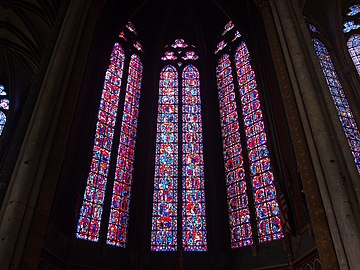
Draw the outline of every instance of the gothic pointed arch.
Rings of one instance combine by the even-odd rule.
[[[175,251],[179,249],[186,251],[207,251],[207,238],[205,206],[203,146],[202,139],[202,122],[199,72],[195,65],[198,58],[193,45],[189,45],[182,39],[176,39],[172,45],[167,47],[161,58],[165,66],[160,73],[156,149],[152,222],[151,249],[155,251]],[[181,223],[181,232],[177,232],[180,226],[176,225]],[[181,217],[176,214],[181,212]]]
[[[358,15],[360,12],[360,4],[355,4],[348,7],[346,12],[344,16],[343,31],[345,35],[347,48],[356,69],[360,76],[360,21]]]
[[[77,238],[98,242],[100,238],[100,230],[106,227],[101,223],[107,224],[106,244],[122,247],[126,247],[132,182],[138,118],[142,75],[142,64],[139,53],[143,50],[137,38],[137,33],[133,24],[128,22],[126,29],[119,34],[117,42],[113,46],[108,67],[106,71],[99,108],[93,147],[93,153],[77,227]],[[103,216],[107,191],[112,185],[112,194],[110,204],[110,212],[108,217]],[[128,42],[125,33],[135,36],[135,42]],[[119,141],[113,141],[116,134],[119,139]]]
[[[360,173],[360,132],[352,111],[344,89],[338,75],[330,53],[326,45],[320,40],[322,34],[316,29],[309,28],[313,37],[312,39],[313,45],[324,75],[328,89],[330,93],[340,121],[356,166],[359,173]],[[354,8],[354,12],[357,12],[357,8]]]
[[[255,72],[252,67],[250,54],[244,39],[231,20],[226,24],[222,35],[222,39],[218,44],[215,52],[218,56],[217,78],[223,142],[226,180],[231,237],[231,246],[234,248],[251,245],[255,242],[263,242],[281,239],[284,235],[282,227],[274,175],[271,163],[270,153],[268,147],[268,136],[265,128]]]

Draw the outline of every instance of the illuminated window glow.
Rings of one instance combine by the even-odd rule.
[[[137,32],[133,23],[129,21],[126,26],[126,27],[128,30],[136,35],[137,35]]]
[[[318,29],[312,24],[309,24],[308,26],[311,32],[315,33],[319,33]]]
[[[224,49],[227,45],[227,43],[223,40],[224,41],[220,41],[217,45],[217,47],[215,51],[215,54],[219,52],[220,50]]]
[[[178,57],[173,54],[175,53],[171,51],[167,51],[166,53],[165,51],[165,55],[160,59],[165,60],[176,60],[177,58]]]
[[[155,174],[154,183],[152,229],[151,240],[151,250],[158,251],[175,251],[177,248],[177,212],[178,200],[177,196],[178,184],[178,74],[176,68],[172,66],[165,66],[161,72],[160,77],[158,114],[157,125],[156,150],[155,159]]]
[[[358,4],[351,6],[349,8],[350,11],[346,14],[349,16],[353,16],[359,13],[360,11],[360,5]]]
[[[233,25],[232,21],[230,21],[225,25],[224,30],[222,34],[223,35],[224,35],[229,31],[234,28],[234,23]]]
[[[93,149],[93,155],[91,163],[82,205],[80,212],[80,217],[78,223],[76,236],[81,239],[95,241],[99,241],[99,233],[104,201],[107,180],[109,168],[111,150],[113,140],[115,123],[117,114],[122,76],[125,56],[123,48],[119,43],[115,43],[111,54],[110,63],[106,73],[100,104],[96,128],[96,132]]]
[[[341,123],[349,145],[354,158],[355,163],[360,174],[360,133],[352,112],[348,101],[346,97],[340,81],[338,77],[333,63],[329,52],[325,46],[319,39],[313,38],[313,44],[324,74],[326,79],[327,84],[336,108]]]
[[[184,48],[188,47],[188,46],[183,39],[176,39],[174,43],[175,44],[170,45],[174,48]]]
[[[143,52],[142,46],[140,42],[138,41],[136,41],[133,45],[137,50]]]
[[[205,201],[204,182],[204,165],[203,156],[202,133],[201,108],[200,93],[200,83],[198,70],[192,65],[189,65],[184,68],[182,76],[183,81],[182,90],[182,130],[183,134],[182,157],[182,209],[183,247],[185,251],[207,251],[206,230]]]
[[[220,58],[217,68],[217,81],[218,89],[223,142],[226,181],[228,205],[230,220],[231,244],[232,248],[247,246],[253,244],[252,234],[252,230],[250,222],[250,213],[248,203],[248,197],[246,192],[247,188],[242,152],[241,141],[241,137],[239,129],[239,119],[236,105],[233,78],[231,64],[229,55],[225,54]]]
[[[125,40],[126,41],[127,40],[125,36],[125,34],[126,33],[122,32],[119,34],[119,38],[121,38]]]
[[[360,28],[360,25],[354,23],[356,22],[353,21],[347,21],[349,22],[345,22],[343,25],[344,27],[343,32],[346,33],[347,33],[353,30],[358,29]]]
[[[234,35],[234,39],[233,37],[232,42],[241,37],[241,35],[239,31],[237,30]]]
[[[184,60],[197,60],[198,58],[198,57],[195,53],[194,51],[188,51],[184,54],[186,55],[181,58]]]
[[[3,85],[0,85],[0,96],[4,96],[0,100],[0,136],[1,136],[6,123],[7,118],[5,112],[6,110],[7,112],[10,108],[10,100],[4,97],[7,96],[7,94]]]
[[[283,237],[283,232],[280,220],[280,215],[276,189],[274,183],[274,177],[271,166],[270,155],[267,144],[267,135],[265,130],[260,101],[258,95],[257,85],[255,75],[250,63],[250,55],[246,45],[243,41],[238,47],[235,54],[235,63],[238,82],[239,83],[241,103],[246,139],[252,186],[255,207],[259,241],[262,242],[275,240]]]
[[[177,39],[173,45],[164,47],[169,49],[161,59],[165,61],[171,61],[178,58],[174,54],[183,55],[178,62],[179,69],[172,65],[166,65],[160,73],[158,113],[156,147],[152,224],[151,241],[151,251],[176,251],[180,245],[183,251],[207,251],[207,237],[205,207],[204,172],[201,110],[200,87],[199,70],[193,65],[185,65],[181,70],[182,64],[199,59],[197,55],[190,48],[196,47],[187,45],[182,39]],[[181,222],[177,213],[179,205],[181,210]],[[179,238],[177,231],[179,227],[181,223],[181,238]],[[181,189],[181,197],[178,199],[178,185]],[[177,75],[181,73],[181,78]],[[181,173],[180,178],[177,173]]]
[[[112,200],[107,238],[107,243],[115,246],[125,247],[127,240],[127,233],[129,214],[129,209],[131,190],[135,149],[136,135],[139,106],[140,93],[142,77],[142,65],[140,59],[137,55],[132,55],[130,61],[124,105],[124,109],[122,118],[122,122],[118,152],[114,182]]]
[[[6,114],[5,116],[4,112],[0,111],[0,135],[2,134],[4,127],[6,123]]]
[[[360,35],[358,34],[353,34],[348,40],[347,44],[348,50],[359,75],[360,75]]]

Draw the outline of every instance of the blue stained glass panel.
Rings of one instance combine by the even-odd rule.
[[[2,134],[4,127],[6,123],[6,116],[1,110],[0,113],[0,135]]]
[[[346,33],[347,33],[353,30],[360,28],[360,25],[354,23],[356,22],[353,21],[348,21],[343,24],[344,27],[343,32]]]
[[[359,173],[360,173],[360,134],[359,129],[356,123],[352,112],[339,79],[333,63],[329,52],[324,44],[319,40],[313,37],[313,44],[327,82],[328,88],[331,94],[335,106],[337,110],[338,116],[341,123],[356,165]]]
[[[359,75],[360,75],[360,35],[358,34],[354,34],[348,39],[347,44],[348,50]],[[338,81],[330,78],[329,84],[333,86],[338,86]]]
[[[349,11],[350,10],[347,14],[349,16],[353,16],[359,13],[360,11],[360,4],[355,4],[357,5],[353,5],[349,7]]]

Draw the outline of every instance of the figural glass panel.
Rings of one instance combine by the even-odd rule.
[[[250,222],[250,214],[248,200],[243,157],[243,153],[241,145],[241,137],[239,129],[239,120],[235,98],[234,84],[230,59],[229,54],[224,54],[220,59],[216,70],[220,113],[220,118],[222,130],[223,145],[227,194],[231,239],[231,247],[236,248],[253,244],[251,223]]]
[[[175,251],[177,248],[177,214],[178,198],[177,194],[178,190],[178,100],[178,72],[174,66],[169,65],[164,67],[160,74],[158,109],[157,128],[156,147],[153,204],[152,229],[151,238],[151,250],[156,251]]]
[[[93,149],[93,155],[87,180],[84,196],[77,227],[77,238],[95,241],[99,241],[99,233],[106,187],[109,168],[110,158],[119,100],[120,90],[124,64],[125,55],[124,50],[119,43],[115,43],[111,54],[109,67],[106,72],[96,127],[96,131]]]
[[[203,155],[202,132],[201,109],[199,72],[193,65],[189,65],[184,68],[182,75],[182,167],[182,230],[183,232],[182,243],[184,251],[207,251],[205,204],[204,177],[204,166]]]
[[[107,239],[107,244],[125,247],[127,240],[127,232],[129,216],[129,208],[131,193],[131,188],[133,172],[134,168],[133,167],[135,157],[135,147],[140,94],[142,75],[142,64],[138,55],[132,55],[130,61],[127,82],[122,119],[116,166],[111,204],[108,228]]]
[[[313,37],[313,44],[324,74],[330,92],[340,121],[349,145],[351,151],[353,155],[355,163],[359,173],[360,173],[360,133],[344,91],[340,81],[338,77],[332,60],[329,52],[324,44],[319,40]]]
[[[281,225],[279,208],[270,157],[268,146],[267,138],[260,101],[257,88],[257,84],[254,71],[250,63],[250,54],[244,41],[237,48],[235,54],[235,63],[240,95],[243,121],[244,125],[249,164],[249,168],[253,194],[258,233],[258,238],[260,242],[270,241],[283,238],[283,230]]]
[[[360,35],[358,34],[353,34],[348,40],[347,44],[348,50],[359,75],[360,75]]]

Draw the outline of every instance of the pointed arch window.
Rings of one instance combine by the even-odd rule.
[[[317,38],[313,38],[313,45],[321,66],[323,72],[326,80],[327,85],[333,100],[340,121],[352,153],[359,173],[360,173],[360,134],[359,129],[355,120],[348,101],[341,83],[339,79],[333,62],[329,52],[324,43]]]
[[[151,243],[151,251],[176,251],[180,241],[180,249],[187,251],[207,251],[204,179],[204,172],[201,113],[200,80],[196,62],[198,58],[195,52],[195,47],[187,45],[183,39],[177,39],[168,49],[162,58],[164,66],[160,73],[157,128],[155,163]],[[182,233],[180,238],[177,228],[182,228]],[[181,212],[181,218],[177,214]],[[181,207],[182,211],[177,208]]]
[[[250,55],[246,44],[238,30],[234,27],[227,31],[229,22],[225,27],[222,39],[214,53],[218,55],[218,63],[216,71],[224,152],[225,172],[231,239],[231,247],[236,248],[251,245],[256,241],[263,242],[281,239],[284,235],[281,223],[274,174],[272,169],[270,153],[268,147],[268,138],[265,127],[255,73],[252,67]]]
[[[348,50],[359,75],[360,75],[360,34],[354,34],[348,39],[347,44]]]
[[[360,75],[360,20],[358,14],[359,12],[360,14],[360,4],[354,4],[356,5],[349,6],[347,10],[346,14],[344,14],[344,22],[343,27],[344,25],[343,31],[347,40],[347,47],[350,55],[359,75]]]
[[[107,200],[110,210],[110,216],[105,218],[108,221],[106,243],[115,246],[125,247],[127,242],[127,231],[129,216],[129,207],[130,201],[137,126],[142,75],[142,63],[138,51],[132,52],[138,42],[134,25],[129,22],[126,30],[120,33],[119,39],[114,45],[110,58],[110,62],[106,72],[99,108],[91,162],[76,232],[77,238],[99,242],[101,228],[107,228],[100,225],[104,219],[103,210],[105,206],[105,195],[108,189],[112,187],[112,194],[111,201]],[[118,142],[114,142],[114,138],[119,138]],[[127,32],[128,38],[124,37]]]
[[[7,92],[5,91],[5,87],[2,85],[0,85],[0,136],[2,135],[7,119],[7,112],[9,111],[10,107],[10,101],[7,97]]]

